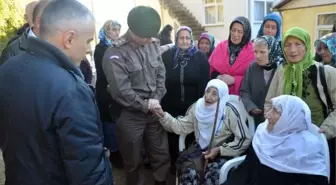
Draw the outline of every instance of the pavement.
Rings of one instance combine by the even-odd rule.
[[[126,180],[124,171],[120,169],[113,168],[113,173],[114,183],[115,181],[114,185],[126,185]],[[145,174],[145,180],[146,178],[145,185],[154,185],[154,180],[152,176],[151,171],[150,169],[143,169],[143,173]],[[167,180],[167,185],[175,185],[175,176],[170,174],[169,173],[168,182]]]

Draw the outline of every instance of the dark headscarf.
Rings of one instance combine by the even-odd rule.
[[[282,54],[282,50],[280,45],[276,38],[272,37],[274,36],[265,35],[258,38],[262,38],[266,40],[268,44],[269,56],[269,63],[265,66],[260,66],[266,70],[270,70],[274,69],[285,60],[283,59]]]
[[[189,60],[191,60],[191,59],[198,50],[195,46],[194,43],[194,41],[192,37],[193,36],[191,28],[186,26],[181,26],[178,30],[175,36],[175,44],[176,52],[174,56],[174,70],[178,65],[180,60],[181,65],[186,65]],[[191,43],[190,47],[186,50],[184,51],[178,47],[178,37],[179,33],[183,30],[187,30],[190,34],[191,38]]]
[[[169,25],[167,25],[163,28],[159,34],[160,44],[160,45],[164,45],[173,43],[171,39],[171,33],[173,29],[173,27],[172,26],[168,24]]]
[[[214,50],[215,48],[215,40],[213,35],[209,33],[202,33],[198,41],[198,49],[199,47],[200,41],[203,39],[207,39],[210,43],[210,50],[208,54],[207,52],[208,57],[210,57],[210,56]]]
[[[233,65],[237,57],[242,49],[251,39],[251,27],[250,22],[246,17],[240,16],[238,17],[236,17],[232,22],[230,26],[230,30],[231,30],[234,23],[238,23],[242,25],[244,30],[244,34],[241,43],[236,45],[231,42],[231,31],[230,33],[228,41],[229,42],[229,46],[228,50],[230,54],[230,65]]]

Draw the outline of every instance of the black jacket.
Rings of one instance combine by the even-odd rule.
[[[249,148],[246,158],[242,164],[236,169],[231,172],[230,173],[227,180],[223,185],[328,185],[328,181],[327,177],[322,176],[318,175],[298,174],[288,173],[278,171],[271,168],[262,164],[259,160],[252,146]]]
[[[112,122],[110,121],[116,122],[116,121],[119,116],[121,110],[121,106],[116,102],[114,101],[107,90],[108,82],[107,82],[105,74],[102,67],[102,60],[104,56],[104,54],[108,47],[105,43],[101,41],[100,43],[96,45],[95,51],[94,54],[94,58],[97,76],[96,87],[96,97],[101,119],[104,123],[104,121]]]
[[[163,109],[169,113],[174,116],[184,115],[189,107],[196,101],[204,95],[204,91],[207,84],[209,80],[209,64],[206,56],[202,51],[198,51],[192,56],[190,60],[184,68],[183,82],[184,94],[182,96],[181,85],[181,67],[179,64],[175,69],[173,65],[173,60],[176,50],[175,48],[164,53],[162,56],[163,61],[166,68],[166,86],[167,92],[162,101],[162,105]],[[184,99],[184,101],[180,100]]]
[[[99,118],[99,113],[95,101],[94,94],[84,81],[81,73],[59,49],[48,43],[36,38],[29,38],[27,52],[12,58],[0,67],[0,131],[0,135],[6,134],[3,149],[3,154],[6,167],[6,185],[66,185],[70,184],[77,185],[112,185],[112,170],[108,159],[105,155],[103,143],[102,125]]]
[[[30,29],[27,29],[26,31],[22,33],[22,35],[17,38],[10,43],[2,52],[0,59],[0,65],[4,64],[8,59],[14,56],[16,56],[26,51],[27,50],[28,34],[28,33]]]

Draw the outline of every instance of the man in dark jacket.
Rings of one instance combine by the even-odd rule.
[[[40,34],[39,38],[30,37],[28,41],[27,52],[12,58],[0,68],[0,130],[5,136],[3,151],[4,160],[6,165],[6,185],[109,185],[113,184],[111,166],[104,151],[103,142],[102,125],[100,121],[98,109],[95,103],[94,94],[85,82],[83,76],[78,67],[93,39],[95,27],[94,17],[86,7],[76,0],[51,1],[44,11],[41,17]]]
[[[33,10],[33,16],[32,20],[34,27],[31,27],[23,32],[18,38],[12,41],[10,41],[10,43],[2,52],[0,59],[0,65],[4,64],[8,59],[14,56],[16,56],[26,51],[27,47],[28,37],[39,37],[40,17],[44,9],[48,4],[51,0],[40,0],[36,5]]]
[[[17,29],[16,34],[15,36],[8,41],[7,46],[10,44],[22,35],[28,28],[33,26],[33,11],[35,7],[38,2],[39,1],[33,1],[29,3],[28,3],[25,9],[25,12],[24,17],[26,22],[20,27]]]

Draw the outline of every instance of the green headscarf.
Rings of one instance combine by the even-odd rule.
[[[303,71],[304,71],[314,64],[314,57],[311,51],[311,46],[312,48],[310,34],[305,30],[301,28],[297,27],[293,27],[288,30],[288,31],[284,33],[284,38],[282,43],[282,47],[285,58],[287,62],[287,63],[284,68],[284,76],[285,80],[284,85],[284,94],[287,94],[297,96],[301,98],[302,97],[303,75]],[[288,37],[294,37],[300,39],[304,44],[306,48],[306,52],[304,57],[301,62],[295,63],[291,63],[289,62],[285,52],[285,44]]]

